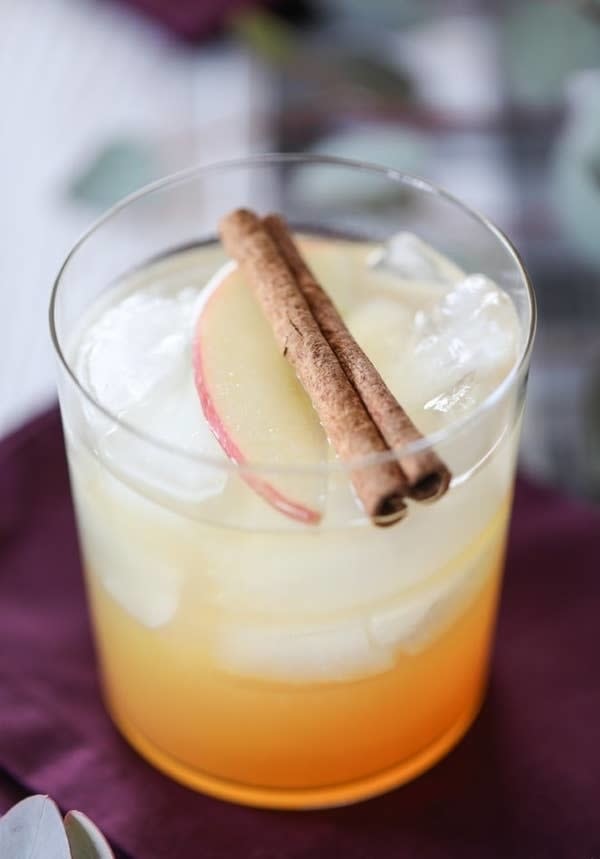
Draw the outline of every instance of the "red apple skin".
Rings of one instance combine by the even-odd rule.
[[[208,292],[199,315],[193,345],[193,365],[195,386],[203,412],[208,424],[219,443],[228,457],[240,466],[248,465],[248,461],[221,418],[211,393],[203,360],[203,325],[209,314],[210,305],[219,294],[219,287],[226,282],[226,275],[220,280],[216,281],[213,287],[207,287]],[[242,468],[239,473],[243,480],[259,495],[272,506],[288,517],[305,524],[314,525],[319,523],[321,519],[320,512],[312,509],[286,496],[271,483],[251,471]]]

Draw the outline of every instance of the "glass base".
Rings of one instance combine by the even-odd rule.
[[[249,785],[218,778],[192,768],[162,751],[125,719],[111,712],[114,723],[125,738],[138,753],[156,768],[176,781],[192,789],[223,800],[260,808],[298,810],[320,809],[351,804],[382,794],[413,779],[432,767],[458,743],[470,727],[479,712],[482,702],[478,700],[475,707],[470,708],[440,737],[417,754],[393,767],[368,777],[336,785],[303,789],[275,789]]]

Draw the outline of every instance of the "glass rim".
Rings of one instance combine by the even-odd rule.
[[[402,458],[447,442],[481,419],[508,393],[527,370],[534,340],[537,322],[537,304],[531,280],[519,253],[505,233],[484,215],[466,204],[453,194],[418,176],[370,162],[333,156],[305,153],[264,153],[191,166],[149,183],[119,200],[91,223],[69,250],[53,282],[48,310],[51,341],[60,365],[79,394],[100,414],[140,441],[178,458],[220,470],[273,473],[304,473],[341,470],[345,471]],[[370,173],[448,202],[476,221],[490,233],[508,253],[521,277],[528,300],[529,320],[527,334],[516,361],[508,373],[471,413],[454,421],[449,425],[401,447],[359,458],[351,462],[332,461],[283,466],[270,463],[249,461],[241,463],[192,452],[153,435],[119,417],[95,398],[80,381],[61,347],[56,321],[57,296],[65,273],[71,261],[90,238],[117,214],[138,201],[155,193],[188,181],[206,173],[279,164],[302,164],[338,166]]]

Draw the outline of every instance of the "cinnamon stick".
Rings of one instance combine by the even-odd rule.
[[[277,215],[270,215],[263,219],[263,223],[295,278],[315,319],[388,446],[400,452],[407,444],[424,440],[422,435],[393,395],[368,357],[354,339],[332,301],[317,281],[300,254],[283,218]],[[451,473],[432,448],[401,457],[400,464],[406,478],[409,496],[418,501],[434,501],[445,493],[450,483]]]
[[[220,222],[220,234],[226,250],[238,263],[273,330],[279,348],[294,368],[299,379],[311,399],[325,432],[342,460],[352,464],[389,449],[318,325],[292,273],[266,228],[255,214],[240,208],[227,216]],[[405,477],[397,462],[387,459],[382,462],[353,466],[349,475],[366,512],[376,525],[388,525],[402,518],[406,512],[404,500],[406,485]]]

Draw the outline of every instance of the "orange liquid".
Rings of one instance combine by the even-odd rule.
[[[485,687],[490,639],[494,622],[503,551],[501,537],[482,586],[455,622],[423,650],[413,654],[399,653],[391,670],[348,682],[286,683],[236,676],[216,667],[201,646],[191,647],[175,626],[152,630],[135,621],[114,601],[92,573],[89,581],[108,706],[118,726],[134,747],[159,768],[184,784],[230,800],[272,807],[302,808],[346,803],[384,791],[411,778],[439,759],[465,732],[479,709]]]

